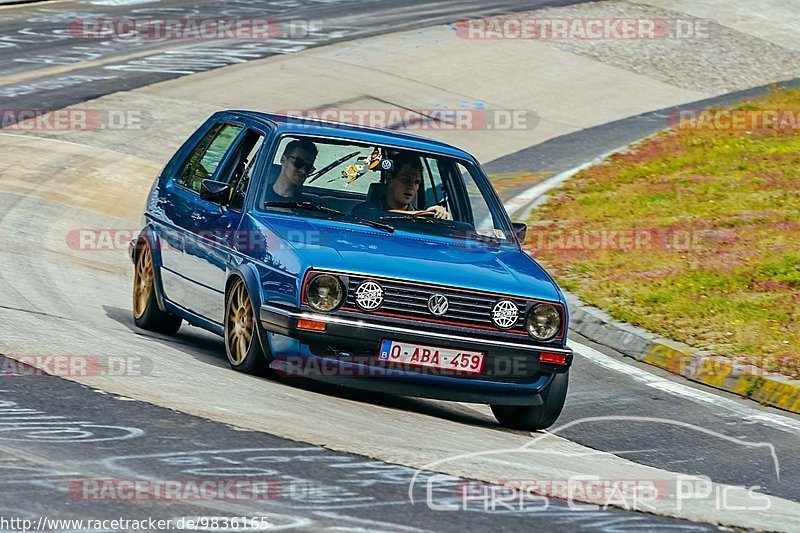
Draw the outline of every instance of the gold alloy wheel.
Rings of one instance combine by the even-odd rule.
[[[153,288],[153,268],[151,256],[150,248],[146,243],[137,256],[136,266],[134,275],[133,298],[133,305],[134,315],[136,319],[140,319],[145,313]]]
[[[239,281],[235,285],[230,297],[226,319],[226,340],[228,357],[232,365],[237,366],[242,365],[249,353],[255,330],[252,307],[243,282]]]

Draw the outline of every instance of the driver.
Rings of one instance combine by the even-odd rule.
[[[413,210],[409,209],[412,201],[416,195],[422,181],[422,164],[418,156],[408,153],[401,153],[393,158],[394,170],[389,174],[385,196],[378,198],[376,203],[369,201],[359,204],[353,208],[352,214],[363,218],[369,215],[371,211],[378,210],[396,212],[411,215],[431,216],[442,219],[451,220],[452,218],[448,211],[442,206],[435,205],[423,210]]]

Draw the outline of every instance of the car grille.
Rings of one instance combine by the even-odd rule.
[[[520,310],[520,315],[514,325],[506,331],[517,333],[524,333],[524,313],[526,309],[526,300],[474,293],[466,293],[446,288],[431,287],[373,278],[350,276],[346,304],[349,308],[360,311],[355,296],[358,285],[364,281],[371,279],[380,283],[384,290],[384,299],[382,304],[373,314],[389,314],[430,321],[453,323],[467,327],[479,327],[502,331],[491,320],[491,311],[499,299],[508,299],[514,301]],[[436,293],[447,297],[449,304],[447,312],[442,316],[434,316],[428,308],[428,299]]]

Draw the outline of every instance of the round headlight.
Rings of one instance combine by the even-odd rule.
[[[326,274],[321,274],[313,278],[309,283],[307,289],[307,301],[310,307],[317,311],[324,312],[329,312],[337,308],[342,302],[344,296],[344,292],[342,284],[337,277]]]
[[[538,341],[546,341],[558,334],[561,328],[561,317],[558,310],[555,306],[548,304],[537,304],[530,309],[527,315],[526,322],[526,329],[531,337]]]

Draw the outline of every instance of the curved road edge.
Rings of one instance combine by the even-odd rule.
[[[783,375],[764,371],[752,365],[741,364],[728,357],[716,355],[655,334],[639,327],[616,320],[603,310],[585,303],[576,295],[564,290],[570,310],[570,328],[590,340],[641,362],[655,366],[692,381],[753,400],[761,404],[800,414],[800,382]],[[579,172],[601,163],[610,155],[622,151],[663,129],[664,118],[686,110],[698,111],[706,108],[734,104],[766,93],[777,88],[800,88],[800,78],[772,84],[642,114],[555,138],[533,147],[493,161],[486,165],[487,172],[501,172],[523,168],[531,172],[544,172],[565,163],[572,163],[577,156],[592,160],[563,171],[505,200],[504,204],[512,218],[528,219],[535,208],[546,200],[548,191],[558,187]],[[564,155],[564,145],[580,147],[579,154]],[[550,151],[563,160],[549,158]],[[615,149],[619,144],[623,139],[626,145]]]

